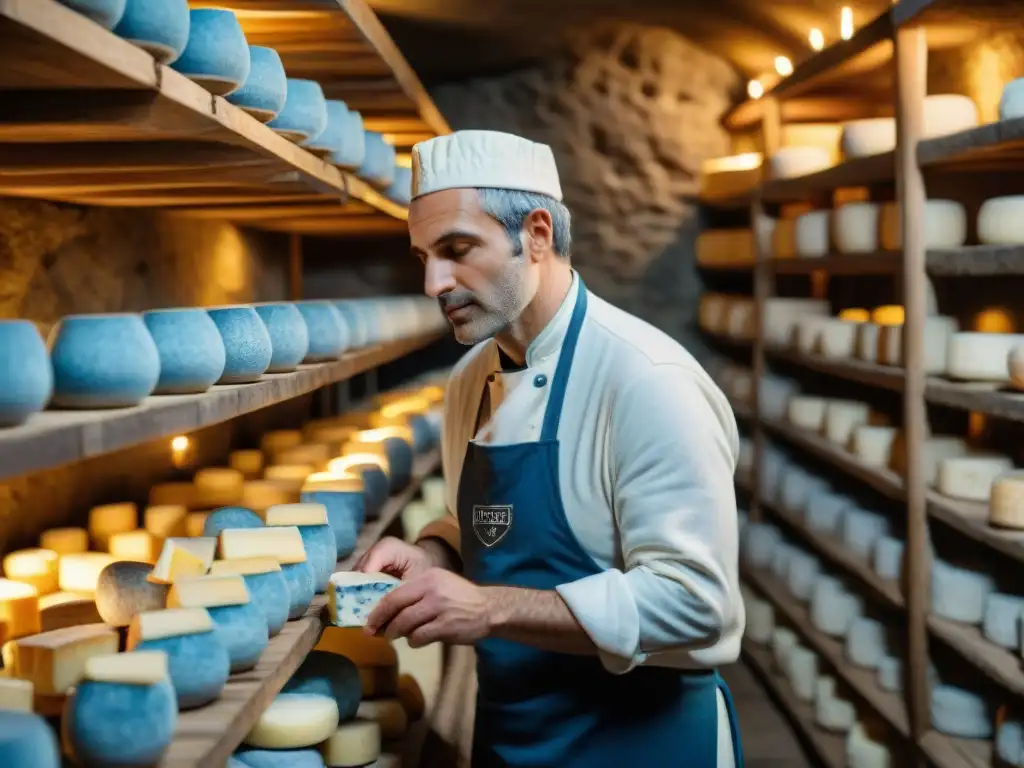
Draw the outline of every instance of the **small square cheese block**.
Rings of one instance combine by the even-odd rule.
[[[148,502],[150,506],[173,505],[179,505],[191,509],[197,508],[195,488],[191,482],[172,482],[152,486],[149,493]]]
[[[281,504],[272,506],[263,512],[263,518],[266,526],[270,527],[293,526],[311,526],[327,524],[327,509],[323,504],[313,503],[297,503],[295,504]]]
[[[122,560],[154,564],[160,552],[162,540],[146,530],[140,529],[134,531],[115,534],[110,537],[108,544],[108,552],[118,560]]]
[[[331,575],[328,598],[328,607],[331,623],[337,626],[346,627],[365,626],[366,620],[382,598],[400,583],[398,579],[383,573],[340,572]]]
[[[67,527],[47,530],[40,537],[40,547],[57,552],[61,556],[82,553],[88,551],[88,533],[85,529],[76,527]]]
[[[333,697],[311,694],[279,694],[265,710],[244,740],[246,745],[269,749],[299,749],[319,744],[329,739],[339,726],[339,713],[337,703]]]
[[[34,687],[32,681],[9,677],[0,677],[0,711],[9,711],[32,712],[33,708]]]
[[[89,534],[97,549],[107,552],[109,539],[114,534],[132,531],[138,527],[138,509],[134,503],[126,502],[97,506],[90,510],[88,526]]]
[[[135,648],[140,642],[202,633],[214,630],[214,626],[211,616],[205,608],[171,608],[164,610],[143,612],[136,615],[129,626],[126,648]]]
[[[241,576],[200,576],[198,577],[181,579],[173,584],[168,593],[167,608],[205,608],[248,604],[251,598],[244,580]]]
[[[358,719],[341,724],[322,746],[324,764],[333,768],[359,768],[376,764],[381,755],[382,734],[380,726],[377,722]]]
[[[230,467],[242,473],[248,481],[250,479],[258,478],[262,472],[264,465],[264,458],[262,453],[258,450],[238,450],[229,454],[228,463]]]
[[[212,537],[188,538],[174,537],[165,541],[159,557],[149,577],[150,581],[169,584],[183,578],[190,578],[205,575],[209,570],[214,558],[216,549],[216,539]]]
[[[153,535],[161,539],[184,536],[188,535],[186,529],[186,519],[188,515],[188,509],[183,505],[154,505],[146,508],[144,512],[144,528]]]
[[[274,557],[282,564],[292,564],[306,561],[306,554],[300,531],[294,526],[245,529],[228,529],[221,532],[219,542],[220,558],[228,560],[257,557]]]
[[[202,537],[203,532],[206,520],[210,512],[202,511],[189,513],[186,518],[185,525],[185,536],[192,538]]]
[[[237,470],[225,467],[199,469],[196,473],[193,480],[195,488],[195,504],[203,509],[234,505],[240,503],[242,496],[242,491],[245,479],[242,473]]]
[[[14,676],[32,681],[37,694],[49,695],[64,694],[82,679],[87,660],[93,656],[117,653],[120,640],[116,631],[102,624],[94,624],[61,629],[15,640],[5,645],[3,650],[4,666],[13,672]]]
[[[41,596],[58,591],[59,587],[58,573],[59,557],[58,553],[53,550],[38,548],[13,551],[3,558],[3,574],[9,579],[32,585]]]
[[[168,679],[168,657],[164,651],[133,651],[124,653],[115,653],[107,655],[100,655],[89,658],[85,664],[84,679],[93,681],[148,686]]]
[[[62,556],[59,565],[59,587],[63,591],[94,595],[99,575],[107,565],[116,562],[117,558],[107,553],[93,552]]]
[[[212,564],[210,570],[210,576],[245,575],[254,575],[281,571],[281,566],[277,559],[272,557],[254,557],[234,560],[215,560]]]

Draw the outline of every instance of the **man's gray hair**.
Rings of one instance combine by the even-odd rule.
[[[571,251],[571,217],[568,208],[562,203],[547,195],[516,190],[492,188],[483,188],[478,190],[480,204],[483,211],[502,224],[512,245],[516,256],[522,255],[523,247],[520,235],[526,217],[533,211],[539,209],[545,210],[551,215],[553,235],[553,250],[559,257],[568,259]]]

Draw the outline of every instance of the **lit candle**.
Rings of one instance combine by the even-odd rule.
[[[843,40],[849,40],[853,35],[854,29],[852,8],[848,7],[843,7],[841,10],[840,29],[840,35]]]
[[[751,80],[748,84],[747,89],[748,95],[753,99],[759,99],[764,93],[764,88],[758,80]]]
[[[824,39],[823,34],[819,28],[811,28],[809,35],[809,43],[813,50],[818,51],[822,50],[824,46]]]
[[[793,73],[793,65],[789,58],[784,56],[777,56],[775,59],[775,67],[776,71],[779,75],[784,77]]]

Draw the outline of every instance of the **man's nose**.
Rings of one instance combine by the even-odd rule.
[[[445,293],[452,291],[456,287],[451,262],[431,256],[426,259],[425,266],[424,291],[426,295],[432,298],[436,298]]]

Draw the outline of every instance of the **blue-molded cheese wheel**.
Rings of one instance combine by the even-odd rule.
[[[218,537],[221,531],[228,529],[243,529],[264,527],[264,523],[261,517],[252,510],[244,507],[225,507],[214,510],[205,519],[203,530],[203,537]]]
[[[362,699],[362,683],[358,667],[350,659],[337,654],[321,651],[311,651],[300,667],[282,689],[283,693],[317,694],[334,698],[338,706],[339,720],[344,722],[354,717]]]
[[[384,447],[391,473],[389,480],[391,493],[397,493],[405,489],[411,481],[414,456],[412,446],[400,437],[389,437],[384,440]]]
[[[230,671],[234,673],[252,669],[258,662],[269,641],[269,633],[268,624],[263,612],[254,602],[241,605],[209,607],[208,611],[216,626],[216,632],[227,651],[230,662]]]
[[[346,558],[354,551],[359,532],[363,525],[366,514],[363,490],[345,491],[321,490],[311,490],[302,493],[301,502],[322,504],[327,508],[328,523],[334,535],[336,547],[335,560]]]
[[[97,580],[95,596],[96,609],[105,624],[114,627],[124,627],[129,625],[134,617],[141,612],[161,610],[165,607],[168,585],[151,583],[146,577],[154,570],[150,564],[128,561],[119,561],[107,565],[101,572]]]
[[[80,683],[65,704],[62,724],[68,745],[78,763],[89,768],[140,768],[158,763],[172,740],[177,721],[177,708],[174,690],[168,679],[148,686],[87,680]]]
[[[382,509],[390,494],[390,482],[387,474],[378,464],[362,464],[352,467],[352,471],[359,472],[362,478],[364,486],[365,519],[369,521],[376,520],[380,516]]]
[[[57,768],[61,765],[60,752],[55,734],[43,718],[33,713],[0,710],[0,766],[32,768]]]
[[[235,758],[247,768],[324,768],[325,764],[319,749],[275,750],[251,749],[244,749],[235,754]]]
[[[305,549],[308,563],[313,567],[316,593],[324,593],[329,583],[330,578],[334,571],[337,560],[336,551],[336,541],[332,530],[329,525],[318,525],[298,526]]]
[[[132,651],[164,651],[168,657],[169,674],[176,694],[178,708],[182,710],[199,707],[211,702],[219,696],[229,676],[230,662],[226,647],[214,630],[200,633],[144,641],[133,648]]]
[[[309,560],[305,562],[281,565],[281,571],[288,585],[290,599],[288,619],[296,619],[302,617],[312,601],[316,592],[316,573]]]
[[[288,619],[291,605],[291,598],[287,581],[281,570],[265,573],[244,575],[243,578],[249,590],[251,601],[258,606],[263,613],[268,625],[269,636],[274,637],[279,633]]]

